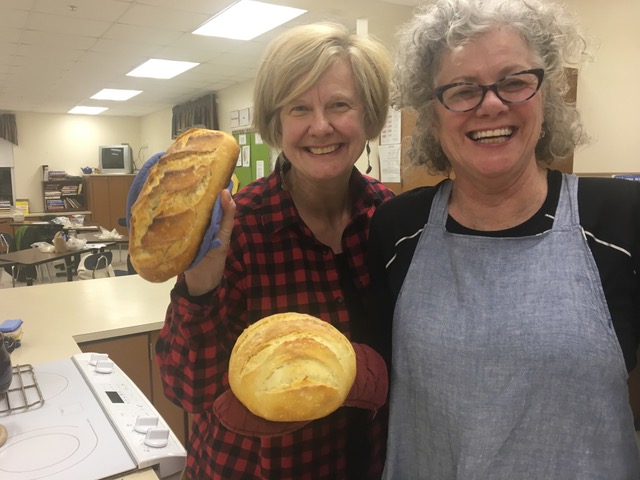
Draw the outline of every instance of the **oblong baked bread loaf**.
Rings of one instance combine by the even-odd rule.
[[[324,417],[333,412],[343,404],[353,384],[356,374],[356,358],[354,350],[348,339],[332,325],[310,315],[291,312],[266,317],[248,327],[238,338],[231,354],[229,368],[229,381],[233,393],[253,414],[271,421],[306,421]]]
[[[152,282],[162,282],[186,270],[197,254],[204,235],[210,223],[212,211],[216,200],[221,191],[228,186],[239,152],[239,146],[232,135],[219,131],[195,128],[189,130],[177,137],[157,163],[149,169],[149,173],[131,210],[129,230],[129,252],[131,261],[136,271],[145,279]]]

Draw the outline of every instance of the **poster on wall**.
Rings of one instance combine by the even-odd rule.
[[[250,125],[250,119],[249,108],[244,108],[246,109],[241,109],[239,112],[239,123],[241,127],[245,127]]]
[[[239,110],[235,110],[230,112],[230,126],[231,128],[235,128],[239,127],[240,123],[239,122]]]

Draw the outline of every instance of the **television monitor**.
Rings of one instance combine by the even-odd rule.
[[[133,173],[132,148],[127,144],[121,144],[117,145],[108,145],[99,147],[99,163],[100,173],[109,174],[126,174]]]

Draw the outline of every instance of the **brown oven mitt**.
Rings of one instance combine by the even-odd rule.
[[[367,345],[352,343],[356,356],[357,373],[354,383],[343,405],[376,411],[386,403],[388,390],[388,376],[386,363],[378,353]],[[230,389],[216,399],[213,406],[214,413],[225,428],[241,435],[256,437],[271,437],[285,435],[295,431],[306,425],[309,421],[287,422],[277,422],[264,419],[253,414],[240,402]]]

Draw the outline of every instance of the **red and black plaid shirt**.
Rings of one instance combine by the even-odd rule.
[[[327,417],[314,421],[290,435],[259,439],[242,436],[226,430],[213,414],[211,406],[217,396],[229,388],[227,376],[229,355],[236,339],[247,326],[268,315],[292,311],[311,314],[331,323],[352,340],[355,326],[348,307],[353,304],[353,292],[360,297],[356,303],[364,304],[371,279],[364,261],[370,219],[377,206],[393,194],[380,183],[361,174],[354,168],[350,183],[350,192],[353,203],[352,219],[343,234],[342,245],[352,288],[347,291],[332,249],[317,241],[299,216],[288,192],[281,189],[279,161],[274,173],[251,184],[236,194],[237,214],[223,283],[213,292],[197,298],[188,297],[182,276],[178,278],[156,349],[166,396],[195,416],[189,442],[187,474],[190,479],[326,479],[337,480],[350,478],[367,479],[379,478],[383,469],[386,441],[386,409],[372,418],[371,412],[343,407]],[[366,336],[355,340],[366,344]],[[366,332],[366,318],[360,328]]]

